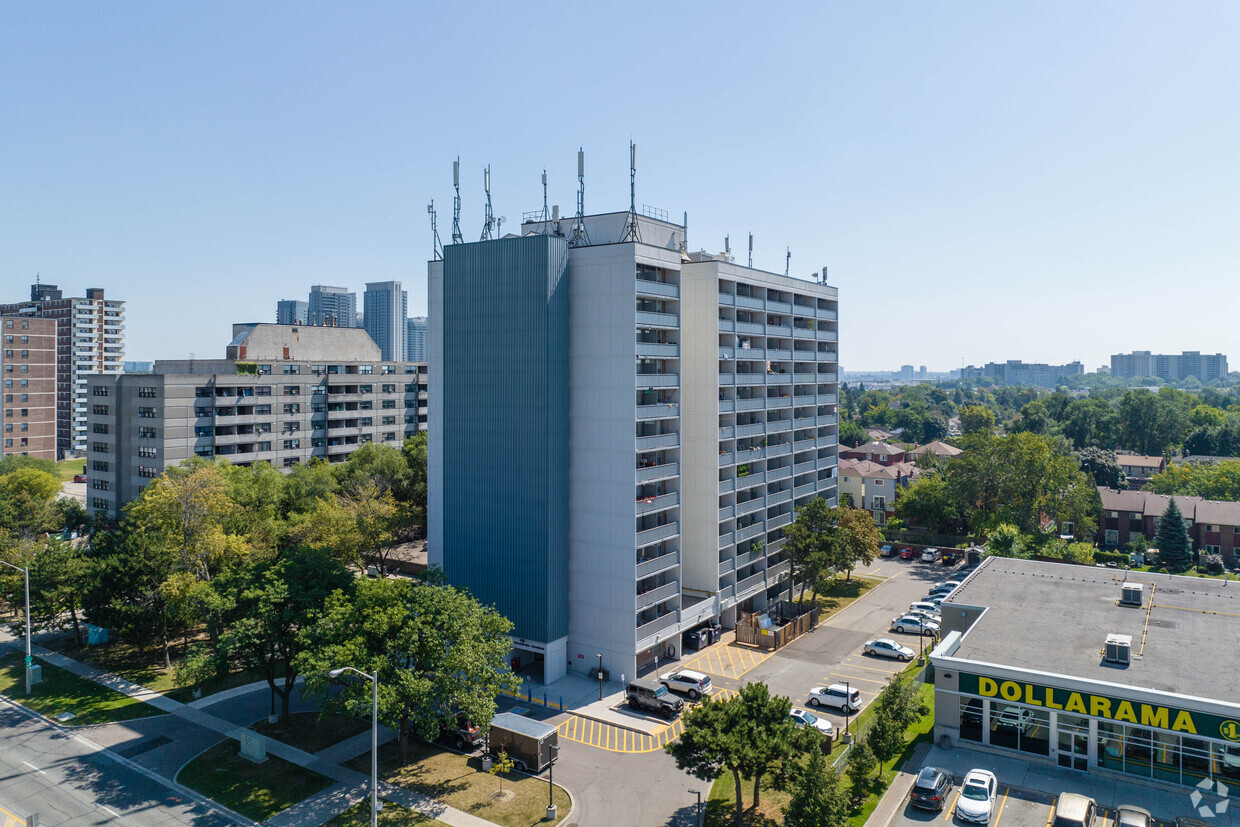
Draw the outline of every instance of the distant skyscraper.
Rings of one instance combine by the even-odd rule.
[[[407,320],[406,361],[412,361],[423,362],[427,361],[427,346],[428,324],[427,317],[414,317]]]
[[[914,370],[912,365],[902,365],[900,371],[900,378],[906,380],[911,380],[914,376]]]
[[[380,349],[384,361],[404,361],[407,331],[407,293],[401,289],[401,283],[397,281],[366,283],[363,318],[365,328]]]
[[[1114,354],[1111,358],[1110,374],[1114,376],[1126,378],[1143,377],[1156,377],[1170,382],[1195,377],[1204,383],[1226,377],[1228,373],[1227,357],[1223,354],[1202,354],[1196,351],[1187,351],[1180,354],[1153,354],[1149,351],[1135,351],[1129,354]]]
[[[312,285],[309,296],[307,323],[313,325],[347,327],[357,327],[357,298],[355,293],[349,292],[346,288],[322,285]]]
[[[277,308],[277,324],[285,325],[308,324],[308,318],[309,302],[287,299],[278,301]]]

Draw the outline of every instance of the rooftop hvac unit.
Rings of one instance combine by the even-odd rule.
[[[1139,607],[1143,606],[1143,584],[1139,583],[1125,583],[1122,588],[1122,592],[1120,601],[1120,605]]]
[[[1131,658],[1131,635],[1109,634],[1106,639],[1103,658],[1105,662],[1128,665]]]

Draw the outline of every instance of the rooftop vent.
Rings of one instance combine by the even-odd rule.
[[[1141,607],[1143,604],[1143,584],[1139,583],[1125,583],[1122,588],[1122,592],[1120,600],[1120,605],[1126,606]]]
[[[1131,662],[1131,643],[1132,639],[1130,635],[1109,634],[1106,639],[1103,658],[1104,662],[1127,665]]]

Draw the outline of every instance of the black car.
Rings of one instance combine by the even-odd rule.
[[[948,796],[954,786],[953,777],[950,772],[931,766],[927,766],[920,771],[910,794],[910,802],[915,806],[926,809],[941,811],[944,807]]]

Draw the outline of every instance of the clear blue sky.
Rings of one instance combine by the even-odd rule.
[[[743,255],[746,233],[755,232],[755,265],[782,272],[788,245],[795,275],[827,266],[841,293],[841,359],[846,369],[888,369],[910,362],[941,370],[989,360],[1082,361],[1092,370],[1116,350],[1234,351],[1240,244],[1240,4],[1233,2],[984,2],[970,3],[535,3],[7,3],[0,15],[0,297],[23,298],[36,273],[76,295],[93,285],[127,301],[129,359],[221,356],[234,321],[273,320],[277,298],[304,298],[310,284],[403,280],[413,314],[424,312],[429,198],[440,208],[441,236],[450,235],[451,159],[461,155],[466,240],[482,231],[482,166],[491,163],[495,209],[514,229],[522,212],[541,207],[540,172],[549,170],[552,202],[573,210],[577,146],[587,151],[587,210],[598,213],[627,207],[627,141],[638,142],[638,202],[689,215],[690,247],[721,250],[726,232]]]

